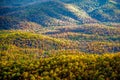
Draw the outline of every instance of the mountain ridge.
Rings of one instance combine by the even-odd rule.
[[[80,0],[76,1],[66,0],[56,0],[58,1],[50,0],[40,1],[36,0],[36,2],[34,1],[25,5],[21,6],[7,7],[1,6],[0,10],[1,10],[0,14],[2,18],[0,18],[2,22],[3,21],[4,16],[6,18],[8,17],[12,19],[17,18],[18,18],[18,23],[22,21],[23,22],[25,21],[32,22],[36,23],[44,27],[56,26],[77,25],[87,23],[96,23],[111,22],[109,23],[115,22],[119,23],[120,22],[120,18],[119,12],[120,8],[119,6],[119,2],[115,0],[111,0],[101,1],[101,2],[98,0],[97,1],[93,0],[86,1]],[[4,26],[5,28],[4,22],[1,23],[4,30]],[[11,22],[7,22],[5,23],[10,23]],[[9,26],[11,24],[8,24],[8,25]],[[106,11],[105,9],[106,7]],[[29,3],[29,0],[28,1]],[[24,1],[23,2],[24,4]],[[35,4],[32,4],[33,3]],[[111,7],[108,7],[109,6]]]

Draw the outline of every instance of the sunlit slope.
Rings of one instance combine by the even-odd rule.
[[[27,48],[31,49],[29,48],[33,49],[31,48],[45,50],[50,50],[54,49],[52,50],[67,49],[74,48],[75,45],[71,42],[67,40],[62,39],[58,39],[46,36],[39,34],[32,33],[28,32],[18,31],[0,31],[0,45],[2,50],[6,49],[5,50],[8,48],[9,49],[12,45],[17,47],[20,48],[27,49]],[[71,46],[72,45],[74,46]]]
[[[119,16],[120,12],[119,14],[120,10],[120,2],[117,0],[74,0],[76,1],[70,0],[62,0],[63,2],[76,5],[85,11],[93,18],[99,21],[104,22],[120,22],[120,14]]]
[[[114,23],[114,26],[110,25],[112,26],[108,26],[100,24],[84,24],[84,25],[73,27],[62,27],[56,28],[54,31],[52,30],[44,33],[47,35],[57,38],[62,38],[74,41],[77,41],[79,44],[80,49],[85,52],[92,53],[98,53],[113,52],[120,52],[120,30],[119,25],[115,25]]]
[[[110,0],[109,2],[102,6],[96,9],[89,13],[91,17],[92,17],[102,22],[120,22],[120,3],[118,2],[117,2]]]

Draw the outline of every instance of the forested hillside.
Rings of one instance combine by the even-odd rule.
[[[11,28],[13,29],[16,28],[21,29],[19,28],[22,28],[17,26],[21,23],[20,22],[28,21],[26,22],[33,22],[43,26],[43,27],[48,26],[62,26],[77,25],[87,23],[101,23],[105,22],[109,23],[113,22],[118,23],[120,22],[120,14],[119,16],[120,5],[119,1],[113,0],[106,0],[102,1],[96,0],[79,0],[75,1],[71,0],[55,0],[57,1],[52,0],[38,1],[39,0],[34,1],[30,0],[16,1],[7,1],[5,0],[0,3],[6,4],[0,6],[0,19],[1,29],[6,29],[8,27],[7,29]],[[16,24],[10,21],[12,21],[16,20],[17,18]],[[14,6],[14,4],[18,5],[16,4],[19,3],[19,6]],[[7,25],[4,24],[8,23],[7,24]],[[8,5],[10,4],[11,6]],[[25,4],[27,5],[24,5]]]
[[[0,80],[119,80],[120,78],[120,0],[0,0]]]
[[[64,79],[70,80],[75,79],[85,80],[83,79],[111,79],[109,80],[116,79],[114,80],[119,79],[120,75],[119,71],[120,65],[119,66],[120,58],[119,50],[120,44],[116,41],[115,40],[116,44],[112,44],[108,42],[97,42],[95,41],[90,44],[89,47],[95,53],[99,53],[98,52],[102,53],[101,55],[95,54],[87,54],[89,51],[86,53],[84,53],[79,50],[79,46],[80,46],[78,42],[69,40],[64,40],[68,37],[66,37],[63,39],[58,39],[54,38],[44,35],[22,31],[14,30],[10,30],[8,31],[0,31],[0,65],[1,63],[0,70],[0,78],[1,80],[8,79],[12,79],[23,80],[27,79],[34,80],[38,79],[39,80],[46,80],[53,79],[57,80]],[[107,54],[105,52],[100,52],[103,48],[104,47],[102,46],[107,47],[108,45],[109,49],[110,50],[112,46],[117,46],[114,50],[118,48],[118,52],[116,53],[111,54],[107,52]],[[84,48],[85,51],[89,50],[88,48]],[[105,49],[103,50],[108,50],[105,48]],[[98,50],[96,52],[94,50]],[[72,35],[74,35],[73,32]]]

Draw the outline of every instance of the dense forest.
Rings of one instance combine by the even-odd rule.
[[[1,0],[0,3],[0,80],[119,80],[120,78],[120,0]]]

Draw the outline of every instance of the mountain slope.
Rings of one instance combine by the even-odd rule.
[[[63,1],[70,4],[74,4],[81,8],[85,11],[93,18],[99,21],[104,22],[120,22],[120,12],[119,14],[120,10],[120,2],[117,0],[78,0],[74,1],[70,0],[65,0]]]
[[[39,24],[43,26],[57,26],[74,25],[72,26],[86,23],[107,22],[120,22],[119,13],[119,3],[114,1],[114,3],[110,1],[106,0],[107,1],[91,0],[79,0],[75,1],[71,0],[64,0],[56,1],[50,0],[40,1],[36,1],[29,3],[30,1],[28,0],[28,4],[24,5],[17,6],[13,6],[9,7],[10,6],[4,7],[6,6],[1,6],[0,11],[1,9],[0,15],[4,18],[0,18],[1,20],[2,28],[3,27],[7,26],[3,24],[2,24],[3,22],[2,21],[6,21],[1,19],[6,18],[8,17],[12,19],[17,18],[18,22],[25,21],[29,22],[33,22]],[[8,26],[10,25],[12,24],[8,24]],[[109,11],[114,10],[111,12]],[[23,3],[25,3],[24,0]],[[103,9],[106,8],[106,10]],[[114,8],[115,6],[115,10]],[[108,7],[109,6],[111,7]]]
[[[38,0],[13,0],[15,1],[11,0],[1,0],[0,2],[0,6],[21,6],[25,4],[28,4],[33,3],[37,1],[40,1]],[[45,0],[39,0],[42,1],[47,1]]]
[[[120,3],[118,2],[114,2],[111,0],[109,2],[102,6],[96,9],[89,13],[91,17],[92,17],[102,22],[120,22]]]
[[[9,13],[3,16],[7,17],[6,16],[17,18],[23,21],[24,20],[34,22],[39,24],[43,26],[51,26],[66,25],[75,24],[76,20],[74,19],[78,18],[68,10],[65,8],[64,8],[63,4],[61,4],[57,2],[48,2],[44,3],[41,3],[43,4],[39,3],[34,5],[32,5],[25,7],[20,8],[19,11],[14,11],[16,12]],[[56,5],[60,5],[58,6],[56,8]],[[58,10],[59,8],[59,12]]]

